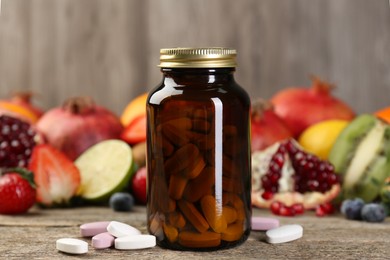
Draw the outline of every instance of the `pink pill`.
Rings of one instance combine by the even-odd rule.
[[[80,226],[80,228],[81,236],[86,237],[92,237],[101,233],[107,232],[107,226],[109,225],[110,221],[102,221],[100,222],[93,222],[84,224]]]
[[[100,234],[99,234],[92,237],[92,247],[94,247],[96,249],[103,249],[108,248],[114,245],[114,243],[115,237],[110,234],[111,233],[105,232]]]
[[[252,217],[252,230],[263,231],[279,227],[279,221],[278,219],[262,217]]]

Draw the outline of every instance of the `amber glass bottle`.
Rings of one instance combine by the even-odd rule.
[[[233,75],[236,64],[235,60],[236,54],[235,50],[222,48],[176,48],[161,50],[160,65],[163,76],[161,84],[150,93],[147,102],[147,138],[148,200],[147,211],[149,232],[157,237],[158,245],[167,248],[181,250],[212,250],[231,247],[242,243],[248,238],[250,231],[251,207],[250,194],[251,190],[250,159],[250,100],[247,94],[235,81]]]

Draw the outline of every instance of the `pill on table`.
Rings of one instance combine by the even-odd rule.
[[[152,235],[130,235],[132,236],[128,236],[120,237],[115,239],[115,248],[118,249],[122,250],[141,249],[153,247],[156,245],[156,237]]]
[[[279,220],[274,218],[260,217],[252,217],[251,224],[252,222],[252,230],[263,231],[269,230],[272,229],[279,227]]]
[[[61,251],[65,253],[74,254],[83,254],[88,252],[88,243],[82,240],[71,238],[61,238],[56,241],[56,246],[57,250]]]
[[[131,226],[124,223],[115,221],[111,221],[107,227],[107,231],[112,235],[115,237],[123,237],[133,235],[138,235],[142,233],[137,229]]]
[[[96,249],[103,249],[108,248],[114,245],[114,243],[115,237],[110,234],[111,233],[105,232],[103,233],[101,233],[92,237],[92,247],[94,247]]]
[[[94,222],[82,224],[80,227],[80,232],[82,237],[92,237],[96,235],[107,231],[107,226],[109,225],[110,221],[102,221],[98,222]]]
[[[285,225],[277,228],[271,229],[266,232],[266,238],[268,243],[272,243],[272,244],[289,242],[300,238],[303,236],[303,230],[302,226],[294,224],[295,225]]]

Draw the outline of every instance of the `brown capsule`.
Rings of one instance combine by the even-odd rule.
[[[195,119],[208,120],[212,117],[212,113],[210,113],[207,109],[203,109],[197,108],[199,109],[194,109],[193,114],[192,112],[192,117]]]
[[[244,222],[235,222],[237,223],[230,224],[224,232],[222,232],[221,237],[222,240],[230,242],[236,241],[240,239],[245,229],[243,223]]]
[[[176,174],[188,167],[191,163],[191,161],[199,157],[199,149],[193,144],[190,143],[183,146],[176,151],[165,163],[164,168],[167,174],[172,175]]]
[[[193,127],[193,123],[192,120],[186,117],[180,117],[182,118],[178,118],[167,121],[164,123],[162,125],[163,129],[166,125],[170,125],[174,127],[179,130],[189,130]]]
[[[175,227],[180,229],[184,227],[186,223],[186,222],[183,216],[180,212],[175,212],[177,211],[170,213],[168,217],[169,223]]]
[[[188,202],[184,200],[181,200],[177,202],[180,209],[183,214],[189,221],[193,226],[193,227],[201,233],[205,232],[209,227],[209,225],[202,215],[196,208],[193,204]]]
[[[238,216],[237,211],[236,209],[231,206],[223,206],[223,214],[225,219],[228,225],[236,221]]]
[[[171,175],[169,184],[168,193],[170,198],[174,200],[178,200],[182,198],[183,193],[188,181],[189,180],[182,177],[183,176],[175,175]]]
[[[173,226],[169,225],[165,223],[163,223],[163,230],[165,235],[171,243],[175,242],[178,238],[178,234],[179,234],[177,229]]]
[[[225,231],[227,227],[227,223],[224,217],[223,212],[223,207],[221,202],[219,205],[218,201],[216,201],[214,197],[210,195],[205,195],[201,200],[201,206],[203,214],[208,222],[210,226],[216,233],[220,233]]]
[[[200,154],[197,158],[189,159],[191,163],[186,168],[179,173],[177,173],[181,175],[185,178],[189,179],[193,179],[197,177],[202,171],[205,166],[206,165],[202,155]]]
[[[179,147],[189,143],[190,141],[190,139],[183,133],[185,133],[184,130],[180,130],[175,127],[175,126],[168,124],[162,128],[163,135],[174,145]]]
[[[194,179],[193,179],[188,182],[184,192],[183,196],[187,201],[191,202],[195,202],[199,200],[203,196],[211,194],[215,181],[214,169],[211,167],[205,167],[199,175],[199,176]]]
[[[198,132],[204,133],[208,133],[210,130],[211,126],[209,122],[205,120],[197,119],[196,119],[192,121],[192,130]]]
[[[179,234],[179,241],[178,239],[179,244],[185,247],[192,248],[202,248],[215,247],[220,245],[221,239],[221,235],[217,233],[208,231],[199,233],[187,231],[184,231]]]
[[[237,193],[242,193],[243,188],[242,187],[242,183],[240,179],[228,178],[224,176],[222,178],[222,183],[223,191]]]

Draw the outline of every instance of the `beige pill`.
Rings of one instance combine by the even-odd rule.
[[[214,232],[206,232],[198,233],[186,231],[179,233],[179,241],[178,239],[179,244],[185,247],[192,248],[200,248],[215,247],[220,245],[221,239],[221,235]]]
[[[206,231],[209,227],[209,225],[202,215],[196,208],[193,204],[183,200],[178,201],[178,203],[180,209],[183,214],[194,227],[196,229],[201,233]]]
[[[227,223],[224,217],[222,203],[218,204],[214,197],[210,195],[205,195],[201,200],[201,205],[202,211],[206,219],[211,227],[216,233],[220,233],[226,230],[227,227]]]

